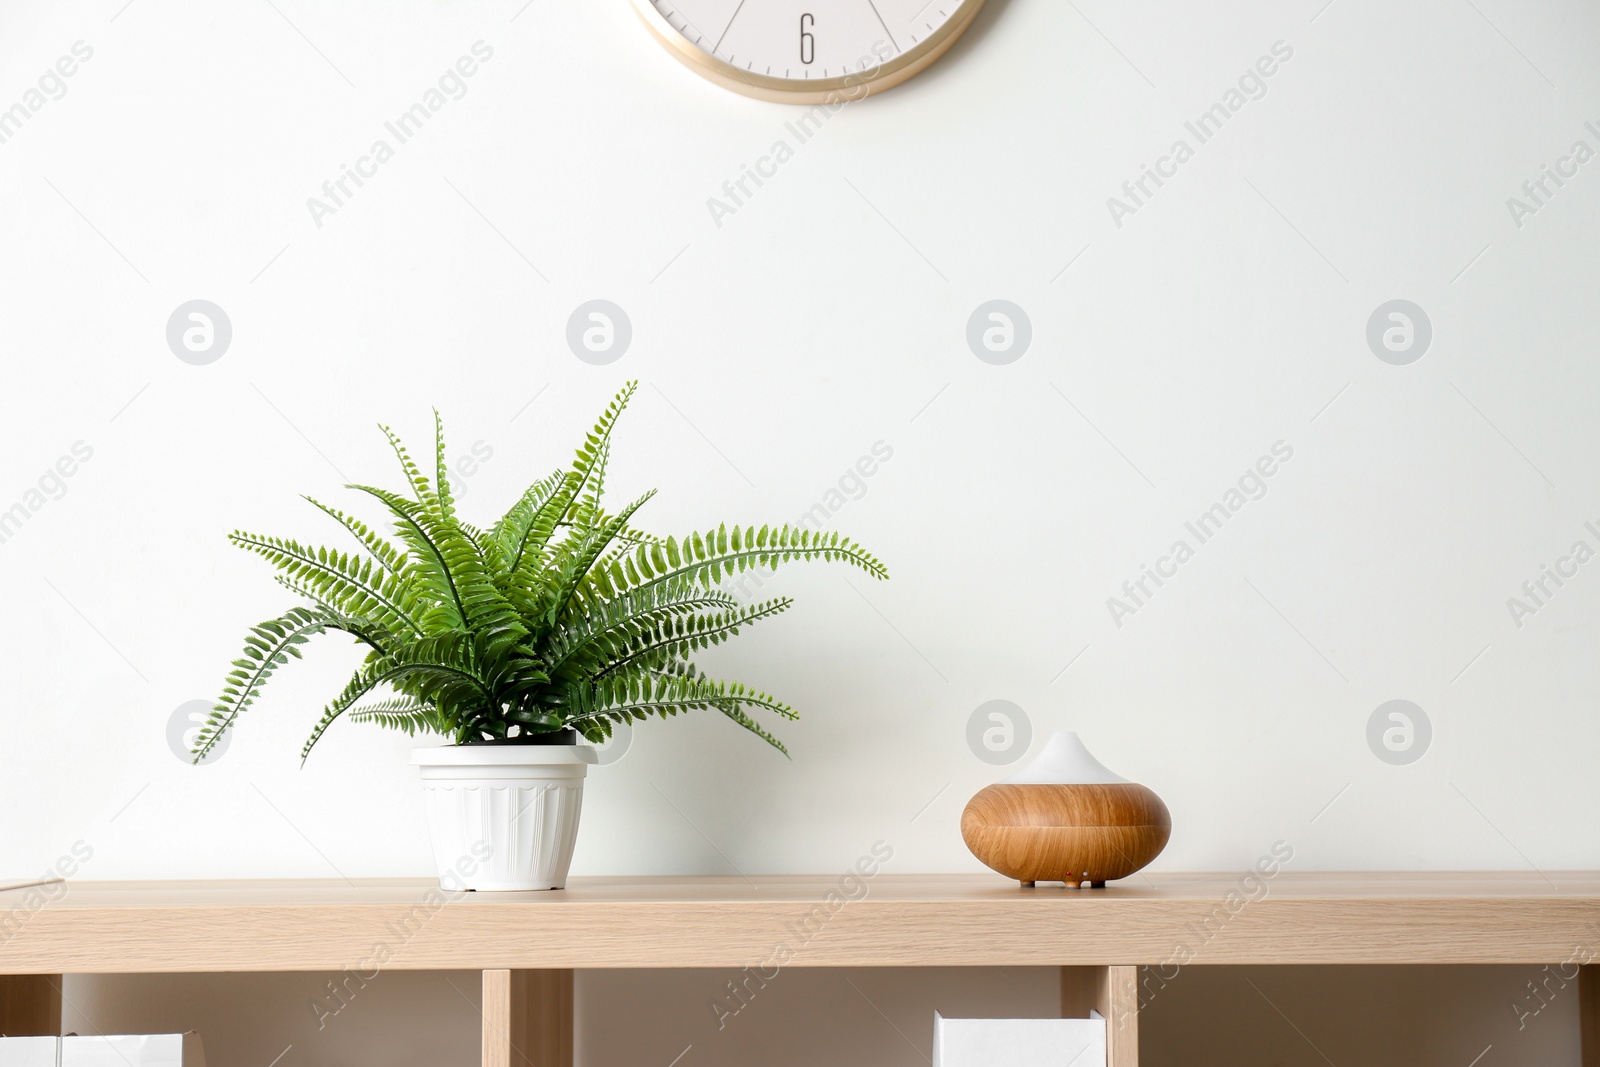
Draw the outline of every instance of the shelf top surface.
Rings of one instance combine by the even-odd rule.
[[[147,881],[73,881],[57,885],[66,891],[49,907],[92,910],[142,908],[354,907],[416,902],[433,891],[457,905],[476,907],[514,906],[518,908],[584,903],[618,906],[814,902],[832,891],[883,904],[916,902],[967,905],[1022,901],[1094,902],[1113,908],[1120,902],[1215,902],[1233,893],[1285,901],[1503,901],[1553,899],[1600,900],[1600,871],[1282,872],[1270,877],[1251,872],[1154,873],[1136,875],[1101,889],[1075,889],[1049,882],[1030,889],[993,874],[882,874],[845,881],[846,875],[729,875],[572,878],[565,890],[530,892],[444,893],[433,879],[388,878]],[[0,891],[0,913],[29,891],[25,887]]]
[[[1431,963],[1534,963],[1600,960],[1600,872],[1279,872],[1270,876],[1253,872],[1138,875],[1104,889],[1070,889],[1058,883],[1029,888],[989,874],[624,877],[574,878],[565,891],[447,894],[431,880],[306,880],[70,883],[0,891],[0,974],[263,970],[564,968],[605,967],[737,967],[783,961],[794,966]]]

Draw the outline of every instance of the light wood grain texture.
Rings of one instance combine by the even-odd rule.
[[[1006,784],[989,785],[971,798],[963,812],[961,826],[964,842],[978,859],[998,872],[1024,883],[1051,880],[1077,885],[1085,880],[1100,888],[1107,882],[1128,877],[1155,859],[1171,836],[1170,812],[1154,791],[1133,783],[1084,785]]]
[[[1583,965],[1580,970],[1579,982],[1580,1004],[1581,1062],[1584,1067],[1600,1067],[1600,965]]]
[[[1107,1067],[1138,1067],[1138,968],[1129,966],[1094,967],[1068,966],[1061,970],[1062,1018],[1088,1018],[1091,1010],[1100,1012],[1107,1025]]]
[[[61,976],[56,974],[37,975],[0,975],[0,1036],[53,1036],[61,1033],[62,1005],[60,992]]]
[[[1065,966],[1060,969],[1062,1018],[1089,1018],[1091,1011],[1099,1011],[1104,1015],[1108,1009],[1108,968],[1100,966]]]
[[[401,969],[729,967],[764,964],[779,943],[792,950],[791,966],[966,966],[1170,964],[1181,947],[1199,964],[1442,963],[1545,963],[1569,959],[1574,944],[1589,944],[1600,918],[1600,873],[1281,873],[1247,880],[1239,874],[1146,874],[1092,893],[1056,885],[1025,889],[996,875],[879,875],[865,882],[866,896],[852,901],[837,876],[729,877],[645,879],[573,878],[565,891],[466,894],[447,902],[428,883],[407,881],[158,883],[73,883],[73,893],[42,909],[0,948],[0,974],[331,970],[370,958],[375,944],[389,946],[387,967]]]
[[[571,1067],[574,1061],[573,1040],[575,1014],[574,999],[574,972],[569,969],[513,971],[513,1036],[533,1067]]]
[[[1107,1020],[1107,1067],[1138,1067],[1139,1059],[1138,1024],[1138,968],[1134,966],[1111,966],[1106,969],[1108,973],[1106,995],[1108,1009],[1101,1009]]]
[[[513,1013],[511,971],[506,968],[482,971],[482,1067],[513,1067],[515,1057],[520,1062],[521,1056],[513,1049],[511,1035]]]
[[[573,1067],[574,977],[572,970],[498,970],[483,971],[483,1067]]]

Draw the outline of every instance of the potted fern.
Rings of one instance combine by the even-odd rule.
[[[847,537],[789,526],[719,527],[681,537],[657,537],[632,523],[654,490],[610,513],[601,499],[614,427],[637,386],[629,382],[605,410],[568,467],[535,482],[498,521],[485,530],[458,518],[447,475],[443,426],[436,416],[436,475],[426,476],[392,431],[383,428],[405,474],[409,494],[352,485],[386,507],[398,540],[389,540],[342,510],[306,498],[350,534],[359,550],[349,552],[236,531],[232,543],[263,556],[281,572],[276,579],[307,602],[253,628],[192,751],[198,762],[256,699],[267,680],[315,635],[341,631],[367,650],[361,666],[323,711],[301,752],[302,763],[330,725],[341,718],[448,739],[449,745],[417,749],[436,861],[443,880],[472,889],[543,889],[563,886],[576,837],[584,781],[594,750],[617,725],[699,709],[720,713],[787,755],[783,745],[756,720],[755,712],[795,719],[791,707],[743,684],[708,679],[690,656],[790,607],[787,596],[746,607],[718,586],[739,571],[808,559],[845,562],[883,579],[888,573],[876,559]]]

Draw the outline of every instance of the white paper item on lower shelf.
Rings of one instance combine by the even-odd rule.
[[[190,1034],[43,1037],[22,1037],[0,1038],[0,1067],[206,1067],[199,1035]]]
[[[935,1012],[933,1067],[1106,1067],[1106,1036],[1104,1019],[1097,1016],[1090,1019],[948,1019]]]
[[[56,1067],[59,1038],[45,1036],[41,1037],[0,1037],[0,1067]]]
[[[203,1053],[199,1036],[191,1032],[183,1034],[112,1036],[70,1036],[63,1039],[61,1067],[186,1067],[205,1067]]]

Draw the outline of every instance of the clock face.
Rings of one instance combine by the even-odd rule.
[[[729,88],[762,98],[808,102],[826,100],[828,93],[853,90],[852,98],[898,83],[934,61],[955,39],[982,5],[982,0],[634,0],[649,27],[692,68]]]

